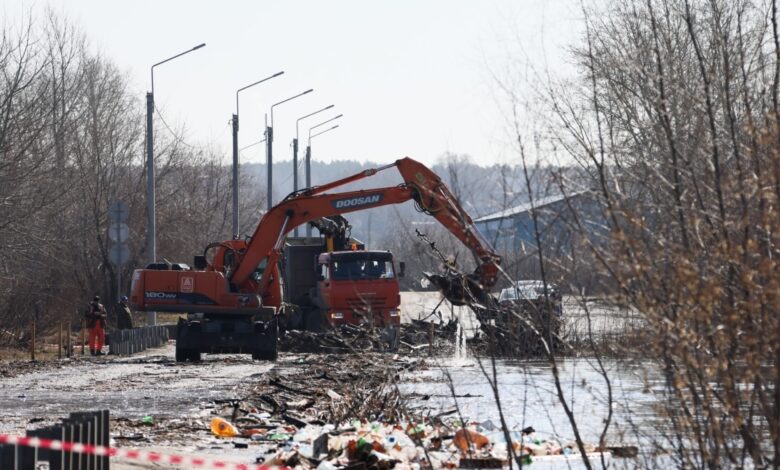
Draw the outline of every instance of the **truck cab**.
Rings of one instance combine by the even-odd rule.
[[[369,325],[379,327],[396,326],[400,324],[400,296],[399,277],[403,275],[403,262],[400,271],[396,271],[392,253],[388,251],[366,250],[364,244],[355,239],[348,239],[334,251],[325,238],[315,237],[287,237],[285,245],[283,259],[280,269],[284,286],[284,300],[287,305],[295,306],[286,313],[286,328],[316,331],[345,324],[354,325]]]
[[[400,298],[398,277],[395,268],[392,254],[388,251],[368,250],[326,252],[319,255],[317,261],[318,280],[317,285],[317,302],[324,314],[324,319],[330,327],[342,324],[367,324],[379,327],[400,325],[400,316],[399,312]]]

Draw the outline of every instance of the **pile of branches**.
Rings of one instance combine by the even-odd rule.
[[[282,361],[272,370],[267,379],[255,385],[247,399],[257,407],[294,424],[313,423],[337,423],[349,419],[389,421],[405,418],[405,407],[401,396],[394,384],[398,381],[400,373],[415,369],[421,364],[419,360],[399,359],[388,361],[387,356],[371,353],[358,355],[312,355],[305,358],[303,367],[299,362],[291,372]]]
[[[474,337],[467,340],[470,350],[478,355],[519,358],[540,357],[548,354],[545,344],[550,348],[550,352],[555,352],[563,349],[564,345],[560,337],[562,319],[550,309],[530,302],[508,306],[502,306],[494,305],[487,307],[475,303],[469,304],[480,322],[480,329],[475,333]]]
[[[453,346],[458,328],[457,321],[453,320],[447,323],[437,323],[418,320],[414,320],[410,323],[400,325],[395,332],[386,329],[362,327],[350,325],[344,325],[321,332],[316,332],[297,330],[288,330],[279,340],[278,346],[281,351],[300,353],[330,353],[339,354],[357,352],[402,352],[406,354],[427,353],[433,338],[433,349],[439,354],[448,351]]]
[[[392,339],[380,329],[366,328],[350,325],[342,325],[338,327],[319,332],[300,330],[289,330],[279,339],[278,348],[282,351],[300,353],[346,353],[358,351],[388,351],[392,349]]]

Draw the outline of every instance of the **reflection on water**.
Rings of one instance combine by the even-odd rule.
[[[399,389],[410,396],[411,406],[430,409],[432,415],[457,406],[464,418],[480,422],[490,420],[497,425],[501,423],[493,391],[486,378],[486,373],[492,382],[493,370],[489,359],[483,359],[484,372],[475,358],[458,356],[444,359],[431,359],[429,370],[404,377]],[[509,427],[518,430],[531,425],[541,434],[568,439],[573,438],[574,433],[556,392],[550,364],[542,361],[511,361],[497,360],[495,366],[500,404]],[[640,367],[627,367],[613,360],[605,360],[604,364],[612,386],[613,406],[612,423],[607,434],[607,444],[643,444],[655,431],[658,421],[652,405],[661,386],[656,376],[652,382],[644,378],[645,374]],[[561,359],[558,366],[561,385],[564,395],[575,417],[580,434],[585,441],[597,443],[602,432],[609,410],[607,386],[604,379],[598,372],[598,365],[594,359]]]

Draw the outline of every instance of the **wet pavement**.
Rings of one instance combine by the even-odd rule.
[[[0,379],[0,400],[3,417],[0,421],[0,432],[22,431],[28,419],[52,416],[61,417],[71,412],[98,409],[109,409],[112,416],[133,419],[149,415],[165,417],[181,416],[199,408],[204,404],[214,400],[234,398],[242,394],[243,385],[254,376],[261,375],[273,367],[273,363],[255,362],[247,355],[205,355],[201,364],[177,364],[174,359],[174,345],[173,341],[165,347],[153,349],[132,357],[124,358],[110,356],[77,358],[71,361],[63,361],[58,367],[47,370],[38,370],[11,378]]]

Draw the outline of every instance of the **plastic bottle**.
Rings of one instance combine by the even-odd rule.
[[[395,447],[397,443],[397,438],[393,435],[387,435],[383,440],[383,444],[385,448],[386,449],[390,449]]]

